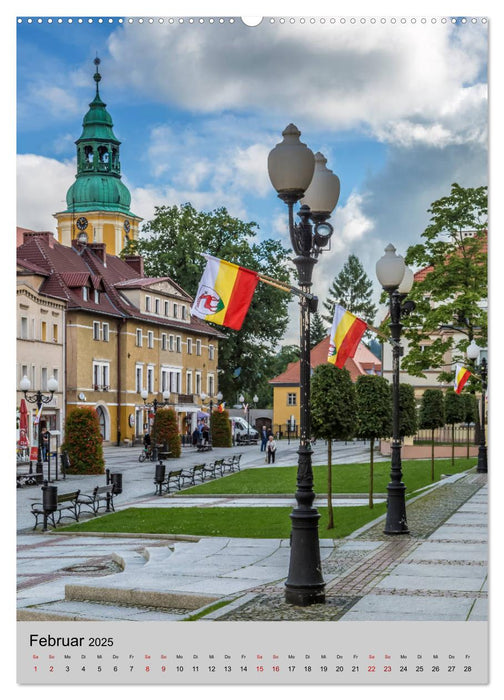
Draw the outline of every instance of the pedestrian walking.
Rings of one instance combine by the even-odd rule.
[[[42,461],[48,461],[48,456],[50,437],[50,433],[45,426],[41,430],[41,435],[42,457]]]
[[[261,452],[266,451],[266,448],[268,440],[268,434],[267,430],[266,425],[263,425],[261,431]]]
[[[267,462],[268,464],[276,462],[275,461],[276,447],[276,443],[274,439],[273,435],[271,435],[268,440],[267,447]]]

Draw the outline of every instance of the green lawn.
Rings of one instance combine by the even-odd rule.
[[[156,534],[185,534],[201,536],[263,538],[289,538],[291,529],[290,507],[266,507],[188,508],[169,507],[165,508],[131,508],[58,529],[75,532],[149,533]],[[339,538],[347,535],[385,512],[385,502],[371,509],[367,506],[345,507],[334,509],[335,528],[327,531],[327,507],[320,507],[319,533],[321,538]]]
[[[197,494],[291,494],[295,493],[297,467],[268,467],[249,469],[201,484],[183,491],[183,495]],[[333,493],[367,493],[369,489],[369,463],[333,465]],[[431,460],[408,460],[402,462],[403,472],[403,480],[409,493],[431,483]],[[476,458],[464,459],[458,458],[452,468],[451,459],[435,460],[435,481],[439,480],[441,474],[452,474],[467,470],[476,465]],[[385,493],[390,479],[390,461],[374,463],[374,493]],[[313,466],[315,491],[322,494],[327,491],[327,466]]]

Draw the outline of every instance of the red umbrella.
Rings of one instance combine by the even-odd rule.
[[[29,444],[27,436],[28,424],[28,411],[24,397],[20,402],[20,423],[19,421],[20,437],[18,443],[20,447],[27,447]]]

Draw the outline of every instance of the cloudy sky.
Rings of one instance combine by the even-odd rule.
[[[75,177],[75,140],[80,136],[82,119],[94,94],[93,58],[101,57],[100,93],[113,117],[115,134],[121,141],[122,178],[132,193],[132,211],[149,221],[156,205],[190,203],[206,211],[225,205],[231,214],[260,225],[259,238],[276,237],[289,246],[285,206],[278,200],[267,176],[267,157],[287,124],[294,122],[302,133],[301,139],[315,152],[322,151],[341,180],[341,197],[332,219],[335,229],[330,252],[323,254],[317,266],[315,291],[323,300],[329,285],[351,252],[358,256],[375,282],[374,264],[390,241],[401,253],[418,240],[427,223],[429,203],[449,193],[452,182],[468,187],[487,184],[487,22],[433,16],[367,20],[311,17],[265,17],[257,27],[247,27],[241,20],[197,19],[150,21],[89,20],[87,14],[82,21],[17,22],[17,224],[22,227],[55,231],[54,212],[65,209],[65,194]]]

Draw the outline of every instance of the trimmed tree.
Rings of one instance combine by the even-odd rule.
[[[467,448],[466,453],[467,458],[469,458],[470,442],[470,424],[472,423],[476,424],[478,417],[478,404],[474,394],[465,392],[460,395],[463,401],[464,409],[464,415],[463,420],[466,424],[467,431],[466,448]]]
[[[401,438],[408,436],[412,436],[416,434],[418,429],[418,414],[413,386],[409,384],[404,384],[402,382],[399,386],[399,408],[400,412],[399,421],[399,433]]]
[[[385,378],[374,375],[363,375],[358,377],[356,382],[357,436],[370,440],[370,467],[369,490],[369,507],[373,509],[374,446],[375,440],[392,435],[392,407],[390,385]]]
[[[171,454],[170,456],[176,458],[180,457],[181,453],[181,437],[178,428],[176,413],[173,408],[159,408],[156,412],[152,431],[154,443],[164,445]]]
[[[311,321],[310,336],[310,345],[311,349],[313,348],[327,337],[328,333],[322,318],[318,312],[314,313]]]
[[[431,430],[431,481],[434,481],[434,431],[438,428],[445,426],[445,413],[444,396],[442,391],[438,389],[428,389],[423,393],[420,409],[420,428]]]
[[[465,412],[464,407],[464,401],[461,395],[458,394],[451,388],[445,392],[445,418],[446,424],[451,425],[451,464],[454,465],[455,439],[455,424],[460,423],[464,420],[464,416]]]
[[[228,410],[221,411],[223,412],[213,411],[210,417],[210,424],[212,443],[214,447],[232,447],[232,437],[231,424]]]
[[[353,437],[357,417],[355,389],[348,370],[337,368],[333,365],[328,363],[317,366],[313,373],[311,381],[311,429],[314,436],[327,441],[328,457],[328,481],[327,486],[328,508],[328,529],[333,529],[334,521],[332,502],[332,439],[344,440]]]
[[[90,407],[76,407],[67,415],[65,425],[65,438],[61,448],[68,453],[70,465],[67,469],[67,473],[80,474],[103,474],[105,467],[102,439],[98,415],[95,409]]]

